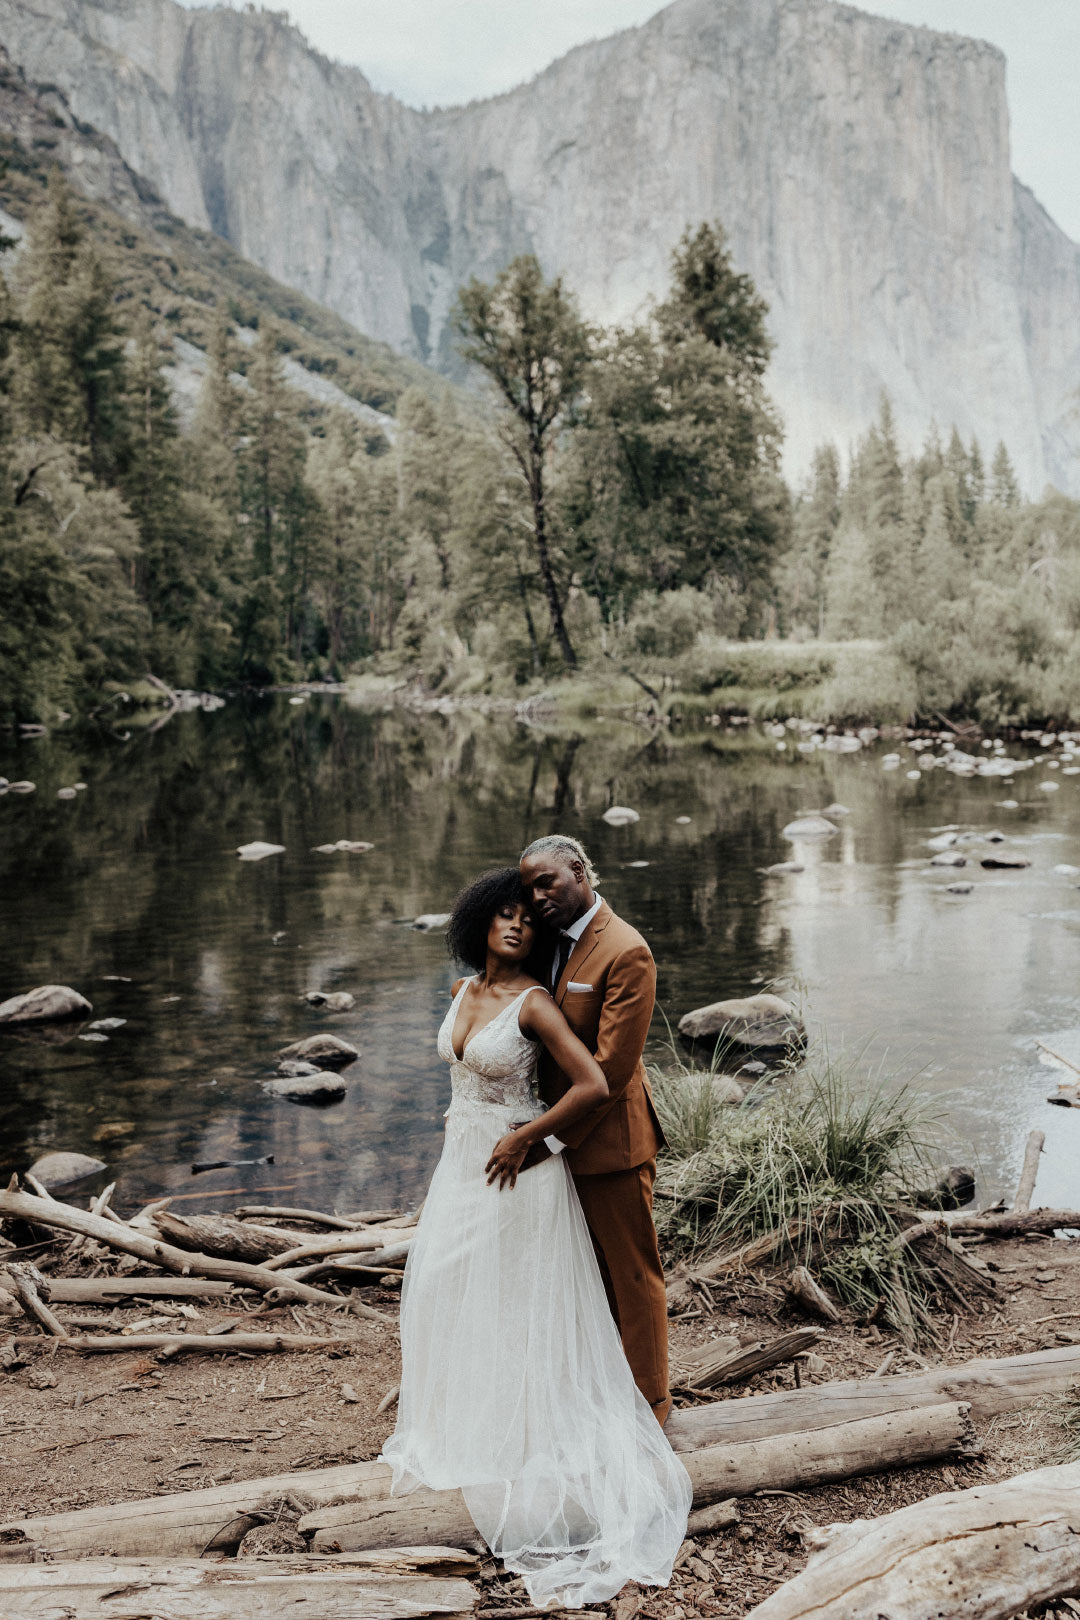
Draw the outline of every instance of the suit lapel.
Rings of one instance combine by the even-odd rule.
[[[612,914],[611,909],[606,902],[602,902],[601,907],[573,948],[557,984],[555,997],[557,1005],[561,1008],[566,995],[569,983],[587,960],[595,948]]]

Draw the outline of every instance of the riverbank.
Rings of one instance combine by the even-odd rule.
[[[82,1356],[20,1332],[2,1352],[3,1462],[0,1466],[0,1520],[116,1504],[118,1523],[126,1502],[373,1459],[393,1427],[394,1412],[385,1402],[397,1381],[396,1290],[374,1283],[347,1296],[387,1320],[358,1319],[343,1305],[254,1301],[252,1296],[191,1300],[183,1317],[172,1303],[168,1332],[220,1337],[216,1353],[145,1352]],[[813,1527],[881,1515],[939,1492],[997,1480],[1076,1454],[1075,1405],[1057,1395],[1042,1396],[996,1416],[975,1416],[973,1454],[864,1475],[852,1481],[740,1495],[718,1529],[695,1531],[684,1546],[671,1587],[659,1593],[629,1587],[608,1610],[618,1620],[641,1612],[648,1620],[735,1620],[805,1565]],[[678,1394],[678,1411],[855,1378],[884,1391],[894,1375],[1068,1346],[1080,1340],[1080,1243],[1036,1233],[1023,1238],[966,1242],[992,1277],[994,1291],[969,1311],[941,1317],[942,1347],[907,1348],[888,1327],[852,1318],[829,1327],[802,1358],[709,1391],[706,1397]],[[788,1290],[789,1261],[753,1264],[714,1281],[670,1321],[676,1379],[718,1340],[757,1345],[808,1324]],[[160,1325],[163,1300],[133,1298],[112,1304],[53,1307],[74,1331],[129,1335]],[[271,1354],[229,1351],[228,1335],[249,1330],[341,1336],[333,1347]],[[295,1527],[305,1503],[281,1500],[244,1550],[287,1553],[305,1546]],[[521,1583],[486,1560],[473,1581],[484,1609],[514,1608],[526,1601]],[[56,1247],[35,1260],[53,1280],[104,1272],[100,1256],[73,1258]],[[126,1268],[125,1284],[135,1288],[146,1266]]]

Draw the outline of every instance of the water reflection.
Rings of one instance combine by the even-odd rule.
[[[70,982],[93,999],[95,1015],[128,1019],[107,1043],[2,1041],[0,1160],[5,1175],[49,1146],[96,1152],[120,1173],[126,1202],[172,1191],[192,1208],[246,1192],[355,1207],[416,1199],[438,1154],[447,1079],[433,1049],[451,975],[441,938],[410,931],[402,920],[447,908],[457,888],[484,864],[512,861],[525,841],[558,826],[588,842],[613,905],[647,933],[658,959],[660,1006],[673,1021],[690,1007],[782,978],[799,987],[829,1042],[909,1073],[949,1111],[958,1158],[977,1158],[986,1199],[1012,1184],[1027,1129],[1041,1124],[1051,1137],[1038,1188],[1047,1203],[1080,1199],[1080,1112],[1047,1114],[1054,1079],[1035,1057],[1034,1035],[1079,1024],[1075,968],[1080,893],[1053,865],[1080,861],[1078,779],[1045,796],[1031,770],[1006,789],[993,780],[882,772],[879,754],[781,753],[762,735],[651,736],[612,721],[558,734],[477,715],[368,714],[328,695],[294,708],[281,698],[232,703],[217,713],[194,712],[130,740],[53,735],[0,753],[0,774],[35,780],[35,796],[0,798],[0,995],[45,982]],[[326,1110],[303,1109],[261,1091],[278,1046],[324,1027],[361,1047],[346,1100]],[[1001,822],[1034,864],[1022,873],[965,870],[976,890],[963,898],[946,892],[957,872],[927,866],[931,828],[953,822],[985,829]],[[836,801],[851,809],[838,838],[793,847],[780,836],[788,820]],[[310,988],[351,990],[357,1003],[348,1014],[322,1015],[301,1003]],[[275,1164],[190,1176],[191,1162],[272,1155]],[[237,861],[235,846],[256,838],[286,845],[286,854],[253,864]],[[368,855],[319,855],[313,846],[343,838],[373,842]],[[642,820],[612,829],[600,817],[610,803],[633,804]],[[759,868],[796,854],[803,873],[766,878]],[[55,790],[78,779],[90,785],[75,801],[57,802]],[[1008,792],[1020,808],[995,808]]]

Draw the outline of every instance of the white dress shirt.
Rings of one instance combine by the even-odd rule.
[[[571,953],[574,944],[578,942],[589,924],[598,912],[602,903],[602,897],[597,897],[592,906],[572,923],[560,931],[563,937],[572,940]],[[544,1138],[545,1144],[553,1155],[564,1151],[566,1144],[552,1134]],[[556,988],[557,981],[556,968],[558,955],[552,965],[552,991]]]

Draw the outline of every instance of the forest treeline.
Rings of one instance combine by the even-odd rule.
[[[149,670],[174,686],[225,687],[341,674],[358,667],[415,673],[436,690],[502,690],[578,668],[658,670],[708,693],[732,640],[874,641],[887,651],[844,705],[871,718],[882,704],[1000,719],[1080,713],[1080,505],[1057,494],[1025,502],[1003,445],[985,465],[979,446],[932,433],[918,457],[901,456],[887,403],[843,467],[834,446],[819,450],[806,488],[792,495],[780,477],[781,421],[766,391],[767,310],[749,278],[735,271],[718,225],[689,230],[673,255],[669,293],[632,327],[603,331],[584,322],[571,295],[527,257],[461,290],[454,314],[461,352],[490,384],[482,400],[434,381],[400,395],[392,437],[334,409],[318,412],[285,385],[279,341],[265,320],[252,347],[240,345],[224,313],[216,321],[195,418],[181,431],[167,380],[168,345],[149,309],[121,321],[112,267],[85,227],[76,196],[56,172],[0,282],[0,710],[7,719],[40,720]]]

